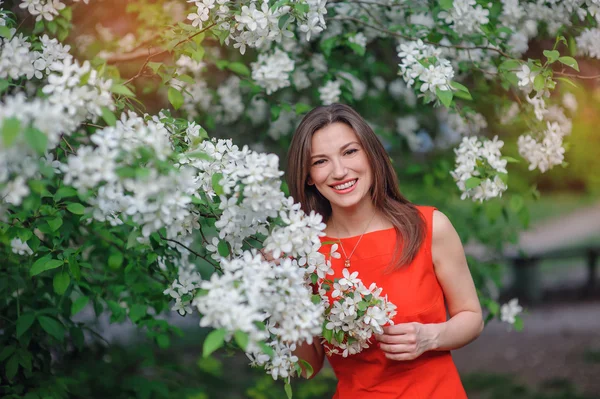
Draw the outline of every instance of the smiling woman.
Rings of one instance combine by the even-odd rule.
[[[340,299],[344,278],[360,278],[365,286],[376,285],[397,309],[392,325],[383,328],[383,333],[376,336],[377,341],[369,340],[368,347],[352,352],[352,343],[315,339],[312,344],[301,345],[294,354],[310,363],[316,374],[322,366],[326,353],[338,379],[338,385],[334,398],[375,398],[380,399],[405,398],[466,398],[465,393],[449,351],[465,345],[477,337],[483,328],[481,309],[459,237],[448,219],[433,207],[417,206],[411,203],[400,193],[397,178],[385,149],[365,120],[347,105],[334,104],[314,109],[304,117],[293,138],[288,155],[287,179],[291,194],[306,212],[315,211],[323,215],[327,226],[320,251],[324,254],[334,253],[338,247],[343,254],[331,258],[333,293],[325,280],[317,281],[315,289],[327,293],[330,301],[353,301],[347,297]],[[337,308],[354,307],[352,303],[337,303]]]

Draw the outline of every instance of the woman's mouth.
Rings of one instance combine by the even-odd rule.
[[[354,179],[334,186],[331,186],[334,190],[335,191],[339,193],[347,193],[351,191],[352,191],[355,186],[358,179]]]

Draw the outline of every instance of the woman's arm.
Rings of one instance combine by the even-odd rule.
[[[456,231],[447,217],[439,211],[434,211],[433,220],[432,245],[432,255],[436,276],[442,288],[450,317],[447,322],[434,324],[406,323],[383,328],[385,333],[377,337],[381,341],[380,348],[385,351],[388,358],[396,360],[412,360],[428,350],[450,350],[460,348],[477,338],[483,329],[483,324],[482,312],[472,277],[470,273],[461,241]]]
[[[481,307],[467,262],[462,244],[456,231],[447,217],[439,211],[434,211],[433,222],[432,254],[436,275],[443,290],[450,318],[447,322],[431,325],[436,338],[432,349],[441,350],[457,349],[469,343],[478,337],[482,331],[484,326]]]
[[[298,346],[294,353],[298,357],[308,362],[312,366],[313,372],[309,377],[306,369],[304,365],[300,364],[302,368],[302,377],[310,379],[317,375],[324,363],[324,350],[322,345],[320,341],[321,337],[314,337],[312,344],[304,343]]]

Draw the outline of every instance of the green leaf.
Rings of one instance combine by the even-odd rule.
[[[220,348],[224,345],[224,339],[227,331],[223,328],[220,329],[217,329],[210,332],[205,339],[203,343],[203,357],[207,357],[211,355],[215,351]]]
[[[284,389],[288,399],[292,399],[292,388],[290,383],[288,382],[286,382],[284,386]]]
[[[60,341],[64,341],[64,333],[65,331],[63,325],[57,320],[48,316],[38,316],[38,320],[41,326],[47,333]]]
[[[168,335],[164,334],[160,334],[156,336],[156,340],[158,345],[161,349],[165,349],[169,347],[170,345],[170,340]]]
[[[539,74],[535,76],[533,85],[535,90],[538,91],[538,92],[543,90],[544,89],[546,80],[545,77],[540,74]]]
[[[76,197],[78,192],[74,189],[70,187],[60,187],[56,192],[54,196],[54,201],[59,201],[64,198],[69,197]]]
[[[267,355],[271,358],[274,356],[274,351],[272,347],[263,342],[258,342],[258,345],[261,349],[263,353]]]
[[[469,90],[466,86],[465,86],[460,83],[454,81],[450,81],[450,86],[459,91],[467,92],[468,94]]]
[[[123,262],[124,258],[122,252],[118,251],[114,251],[109,257],[108,260],[108,264],[109,268],[115,270],[120,268]]]
[[[10,82],[8,80],[4,79],[0,79],[0,94],[4,92],[10,86]]]
[[[365,52],[366,52],[366,48],[355,43],[350,42],[346,42],[347,46],[351,48],[356,54],[360,56],[364,56]]]
[[[57,268],[63,265],[64,262],[61,260],[51,259],[50,255],[37,260],[32,266],[30,270],[30,276],[34,276],[39,274],[45,271]]]
[[[333,330],[328,329],[324,327],[323,328],[323,336],[326,340],[326,341],[330,343],[332,342],[333,334]]]
[[[507,161],[507,163],[517,163],[521,162],[519,160],[509,156],[502,156],[501,159]]]
[[[32,325],[35,320],[36,317],[34,313],[28,313],[20,316],[16,324],[16,337],[18,338],[22,336]]]
[[[499,70],[504,70],[509,71],[513,70],[518,69],[520,68],[522,63],[518,60],[511,59],[507,59],[498,66]]]
[[[299,363],[303,366],[306,371],[306,378],[310,378],[313,375],[314,371],[312,365],[305,360],[303,359],[299,359]]]
[[[220,240],[217,247],[219,255],[225,257],[229,256],[229,247],[226,241],[222,240]]]
[[[57,230],[61,227],[63,223],[63,219],[59,216],[55,217],[55,218],[47,220],[47,222],[53,232]]]
[[[333,48],[337,46],[339,40],[339,36],[333,36],[329,38],[320,42],[320,46],[321,50],[325,56],[329,57],[330,56],[333,49]]]
[[[14,118],[6,118],[2,126],[2,135],[3,141],[6,147],[10,147],[15,141],[17,137],[21,130],[21,123],[18,119]]]
[[[467,189],[472,189],[480,185],[481,181],[481,179],[477,177],[472,177],[468,179],[467,179],[465,183],[466,190]]]
[[[184,97],[182,93],[178,90],[173,87],[169,87],[168,92],[168,97],[169,101],[173,106],[175,110],[177,110],[183,105],[184,101]]]
[[[48,139],[46,135],[39,130],[33,127],[27,127],[24,131],[24,136],[29,146],[36,151],[40,155],[46,151]]]
[[[5,346],[0,353],[0,362],[2,362],[15,352],[15,346]]]
[[[245,351],[248,344],[249,338],[247,333],[239,330],[234,331],[234,337],[235,341],[240,348]]]
[[[129,317],[132,322],[135,323],[145,316],[146,316],[147,312],[147,306],[143,304],[134,304],[130,307],[129,312]]]
[[[164,64],[159,62],[150,62],[146,65],[156,74],[158,71]]]
[[[6,38],[6,39],[10,39],[11,37],[11,31],[9,27],[5,26],[0,26],[0,36]]]
[[[85,308],[89,301],[89,297],[85,296],[80,296],[74,301],[73,302],[71,306],[71,316],[73,316],[78,313]]]
[[[518,317],[515,317],[515,321],[514,325],[513,325],[516,331],[522,331],[524,326],[523,320],[520,316],[516,316]]]
[[[468,92],[461,91],[457,91],[453,93],[455,97],[470,101],[473,100],[473,99],[470,93]]]
[[[15,354],[7,361],[6,366],[5,373],[8,380],[12,380],[16,375],[18,371],[19,365],[18,358],[17,354]]]
[[[59,295],[63,295],[67,289],[70,283],[70,275],[65,272],[61,272],[56,274],[55,275],[53,279],[53,284],[54,292]]]
[[[291,16],[291,14],[289,13],[285,13],[284,15],[279,18],[278,25],[281,30],[284,30],[286,23],[289,19]]]
[[[453,0],[440,0],[439,3],[440,7],[444,10],[448,10],[452,8],[453,6]]]
[[[214,173],[211,179],[212,183],[212,187],[216,194],[219,195],[225,194],[224,193],[223,187],[219,183],[223,176],[221,173]]]
[[[314,273],[310,276],[312,284],[316,284],[318,280],[318,275],[315,273]]]
[[[250,71],[247,66],[242,63],[238,62],[233,62],[228,64],[227,68],[233,72],[239,75],[244,76],[250,76]]]
[[[438,86],[436,89],[436,94],[437,96],[445,107],[449,108],[452,102],[453,96],[453,92],[450,90],[441,90]]]
[[[574,69],[579,72],[580,71],[579,68],[577,61],[572,57],[568,56],[563,56],[558,58],[558,61],[565,65],[566,65]]]
[[[309,111],[313,108],[311,105],[303,103],[296,103],[295,107],[295,111],[296,115],[304,114],[305,113]]]
[[[82,204],[78,203],[69,203],[67,206],[67,210],[74,214],[80,215],[84,214],[85,210],[85,208]]]
[[[101,109],[102,113],[102,117],[107,124],[107,125],[111,126],[115,126],[116,124],[117,119],[114,113],[107,107],[102,107]]]
[[[554,79],[561,81],[570,85],[575,88],[579,88],[578,87],[574,82],[567,78],[563,77],[557,77]]]
[[[543,53],[546,58],[547,58],[549,63],[552,63],[556,61],[560,56],[560,55],[559,51],[555,50],[544,50]]]
[[[128,87],[122,84],[117,83],[113,83],[112,87],[110,89],[112,93],[132,97],[136,96],[135,95]]]

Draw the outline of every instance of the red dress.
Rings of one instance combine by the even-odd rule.
[[[372,340],[370,347],[357,354],[345,358],[338,354],[327,355],[339,382],[333,399],[464,399],[466,395],[449,351],[427,351],[413,361],[401,361],[389,360],[379,348],[377,342]],[[389,273],[385,273],[392,260],[396,239],[396,232],[394,228],[366,233],[352,256],[350,270],[359,272],[358,276],[367,287],[373,282],[383,289],[382,295],[387,295],[389,300],[397,306],[397,313],[394,319],[394,324],[411,322],[428,323],[441,323],[447,320],[444,296],[434,271],[431,252],[433,207],[417,206],[426,221],[427,231],[426,237],[417,255],[411,264]],[[341,278],[344,260],[342,255],[342,259],[332,259],[332,266],[335,272],[330,278]],[[346,253],[351,253],[360,236],[341,238]],[[323,245],[320,251],[328,257],[331,245]],[[331,241],[336,239],[322,236],[321,241]]]

